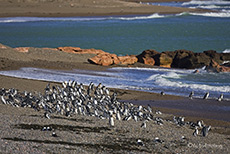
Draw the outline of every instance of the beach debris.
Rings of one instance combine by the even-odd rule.
[[[138,139],[137,142],[137,144],[141,146],[145,146],[142,140]]]

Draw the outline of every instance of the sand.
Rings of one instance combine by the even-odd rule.
[[[131,153],[201,153],[229,153],[230,136],[223,134],[214,127],[206,138],[200,135],[196,137],[192,135],[193,130],[186,126],[178,126],[170,121],[172,119],[172,115],[165,114],[159,115],[154,114],[155,117],[160,117],[165,120],[163,125],[158,125],[152,121],[147,122],[147,128],[140,128],[142,121],[136,122],[132,120],[128,121],[121,121],[115,120],[115,126],[111,128],[108,124],[108,120],[104,120],[93,117],[77,115],[70,117],[52,114],[51,119],[44,118],[42,111],[38,112],[27,108],[18,108],[0,104],[0,132],[0,153],[31,153],[35,154],[46,153]],[[43,131],[41,130],[46,126],[52,127],[52,131]],[[138,145],[137,142],[139,140],[143,141],[144,146]],[[155,139],[157,137],[164,142],[162,143],[156,142]],[[55,131],[57,137],[52,136],[53,131]]]
[[[0,17],[13,17],[17,16],[42,17],[49,17],[84,16],[89,16],[122,15],[131,15],[152,14],[156,13],[163,14],[172,14],[184,12],[205,12],[208,10],[197,9],[183,8],[175,7],[159,6],[155,6],[144,4],[140,4],[139,1],[131,0],[132,1],[120,0],[0,0]],[[155,2],[157,1],[152,1]]]

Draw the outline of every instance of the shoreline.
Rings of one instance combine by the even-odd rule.
[[[210,10],[198,9],[194,9],[178,7],[158,6],[153,5],[141,4],[135,2],[125,1],[118,1],[112,0],[109,2],[105,2],[102,0],[97,0],[93,1],[89,0],[79,2],[79,1],[53,2],[45,2],[47,1],[41,2],[17,2],[5,0],[1,2],[0,9],[0,17],[78,17],[83,16],[81,17],[90,16],[105,16],[128,15],[149,15],[157,13],[160,14],[175,14],[185,12],[210,12]]]
[[[129,102],[138,105],[142,105],[147,106],[149,103],[152,107],[161,109],[167,113],[170,114],[181,116],[189,117],[189,119],[194,119],[198,120],[198,117],[201,118],[218,121],[223,121],[229,123],[229,125],[224,125],[230,128],[230,120],[228,111],[230,107],[229,100],[224,100],[219,102],[215,99],[209,98],[208,100],[204,100],[201,98],[195,98],[191,100],[187,97],[167,94],[163,96],[159,93],[140,91],[123,89],[115,88],[109,88],[111,92],[117,92],[118,98],[121,102]],[[8,89],[13,88],[17,89],[21,92],[26,91],[34,93],[43,92],[47,84],[50,83],[53,85],[57,85],[61,86],[61,82],[54,82],[39,80],[30,79],[22,78],[0,75],[0,80],[1,86],[0,88],[4,88]],[[87,87],[89,85],[83,85]]]
[[[151,104],[154,115],[154,119],[159,117],[164,119],[164,125],[157,125],[154,121],[149,121],[145,129],[140,127],[144,121],[135,122],[134,120],[126,121],[122,121],[115,120],[115,127],[110,127],[107,119],[99,119],[95,117],[76,114],[69,117],[57,114],[52,114],[50,119],[44,118],[44,111],[36,111],[32,108],[14,107],[0,103],[0,132],[0,153],[17,153],[20,151],[31,153],[69,153],[73,152],[78,153],[107,153],[127,153],[131,152],[138,153],[168,153],[177,152],[202,153],[206,152],[213,153],[227,153],[230,140],[230,122],[218,119],[214,120],[209,115],[213,113],[202,112],[202,108],[199,112],[204,114],[187,115],[194,112],[194,108],[190,111],[190,106],[194,104],[198,105],[206,110],[206,106],[214,100],[205,100],[204,105],[202,100],[193,99],[192,101],[187,98],[183,97],[168,95],[162,96],[156,93],[144,92],[109,88],[112,94],[116,90],[119,102],[131,102],[138,105],[144,105]],[[5,49],[0,49],[0,70],[10,70],[19,68],[24,66],[31,67],[68,70],[76,68],[77,69],[100,71],[111,67],[88,64],[87,58],[93,56],[89,54],[73,56],[75,54],[56,51],[35,49],[31,50],[27,54],[16,51],[11,48]],[[44,88],[50,82],[9,77],[0,75],[0,88],[15,88],[22,92],[25,90],[32,93],[39,92],[44,93]],[[204,137],[200,134],[196,137],[191,134],[195,131],[187,126],[178,126],[172,122],[173,116],[185,116],[185,122],[203,120],[206,125],[211,125],[211,130],[208,136]],[[204,145],[217,146],[220,148],[191,148],[191,146],[198,146],[201,142]],[[215,102],[218,107],[229,105],[230,106],[229,102]],[[155,143],[153,139],[157,137],[165,141],[163,143]],[[141,146],[136,143],[139,138],[144,142],[145,146]],[[49,131],[41,131],[48,126],[55,130]],[[221,115],[225,118],[230,118],[229,113]],[[155,110],[160,110],[163,114],[155,114]],[[52,136],[52,131],[56,131],[57,137]],[[51,85],[60,85],[60,83],[51,82]],[[211,116],[218,115],[218,112]],[[183,105],[188,107],[183,109]],[[168,103],[169,106],[163,105]]]

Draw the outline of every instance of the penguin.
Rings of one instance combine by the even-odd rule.
[[[194,91],[192,91],[189,95],[189,99],[193,99],[194,93]]]
[[[222,95],[224,94],[220,94],[220,95],[217,100],[218,101],[222,101],[224,96]]]
[[[209,95],[209,92],[208,92],[204,95],[203,99],[208,99]]]

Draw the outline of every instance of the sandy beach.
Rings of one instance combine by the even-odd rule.
[[[63,153],[67,152],[76,153],[127,153],[131,152],[136,153],[176,153],[181,152],[192,153],[196,152],[201,153],[229,153],[229,139],[230,131],[229,112],[219,114],[218,111],[209,110],[206,106],[211,104],[220,107],[229,107],[229,101],[224,101],[220,103],[215,100],[188,99],[183,97],[167,95],[163,96],[158,93],[141,92],[128,90],[115,89],[111,89],[111,92],[116,91],[118,95],[118,100],[122,102],[130,102],[137,105],[144,105],[151,104],[153,110],[159,110],[164,114],[158,115],[154,113],[154,117],[161,117],[164,121],[164,125],[158,125],[153,121],[148,121],[146,130],[140,127],[142,122],[128,121],[115,121],[115,127],[110,127],[107,120],[100,120],[95,117],[76,115],[69,117],[52,113],[51,119],[45,119],[43,110],[39,112],[29,108],[18,108],[1,104],[0,110],[1,122],[1,145],[0,150],[4,153],[42,153],[57,153]],[[90,54],[82,54],[78,55],[49,49],[31,48],[28,53],[23,53],[16,51],[10,47],[0,48],[1,70],[11,70],[18,69],[22,67],[32,67],[68,70],[74,69],[95,70],[104,70],[110,67],[89,64],[87,58],[94,56]],[[33,93],[39,92],[43,92],[48,82],[10,77],[4,76],[0,76],[1,88],[14,88],[22,92],[26,90]],[[185,122],[203,120],[205,124],[213,126],[207,138],[200,135],[196,137],[191,134],[195,131],[188,126],[177,126],[173,121],[173,116],[185,116]],[[59,137],[52,137],[52,131],[42,131],[43,126],[51,126],[55,131]],[[153,140],[158,137],[164,141],[163,143],[158,143]],[[141,146],[137,144],[137,139],[141,139],[145,145]],[[51,85],[60,85],[60,83],[51,83]],[[144,65],[136,64],[139,67]]]
[[[114,0],[74,0],[70,0],[38,1],[40,0],[31,1],[27,0],[23,1],[1,0],[0,3],[0,17],[13,17],[17,16],[42,17],[59,17],[82,16],[96,16],[127,15],[131,15],[152,14],[156,13],[163,14],[173,14],[185,12],[206,12],[207,10],[198,9],[194,9],[174,7],[160,6],[155,6],[144,4],[140,4],[140,2],[134,0],[130,1]]]

